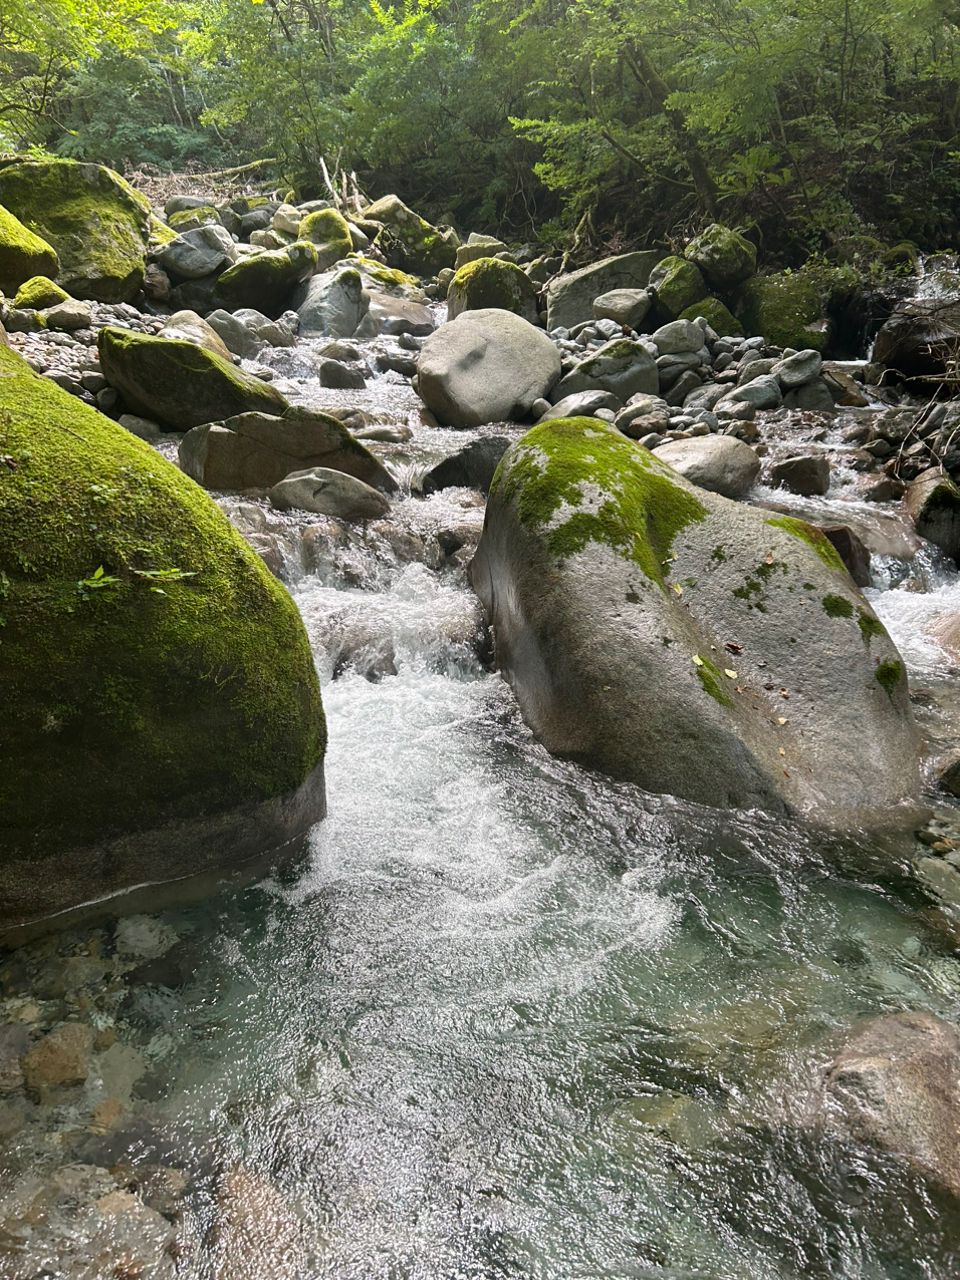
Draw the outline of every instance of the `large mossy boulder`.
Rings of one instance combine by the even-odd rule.
[[[20,161],[0,168],[0,202],[33,232],[51,245],[59,258],[59,273],[37,269],[30,274],[56,274],[57,282],[76,298],[112,303],[130,302],[142,287],[150,232],[150,203],[122,178],[105,166],[62,160],[48,161]]]
[[[721,300],[708,296],[680,313],[679,319],[694,321],[700,317],[704,318],[719,337],[744,337],[743,327]]]
[[[448,318],[453,319],[464,311],[497,308],[515,313],[534,324],[537,319],[537,295],[535,286],[524,272],[512,263],[492,257],[480,257],[460,267],[450,283],[447,295]]]
[[[12,303],[16,309],[27,309],[42,310],[70,300],[67,293],[46,276],[36,276],[24,282],[17,291]]]
[[[297,286],[316,272],[318,261],[316,246],[308,242],[298,242],[283,249],[268,251],[241,259],[225,271],[217,280],[216,291],[226,309],[233,311],[243,308],[252,308],[262,312],[272,319],[277,319],[289,306]]]
[[[593,319],[593,301],[602,295],[614,290],[625,289],[641,290],[646,288],[652,270],[664,255],[656,251],[639,251],[605,259],[574,271],[555,276],[547,285],[547,328],[568,327]]]
[[[312,243],[316,247],[318,257],[317,270],[324,271],[345,258],[353,252],[353,243],[349,226],[344,217],[335,209],[315,210],[305,216],[299,224],[298,239]]]
[[[655,315],[662,324],[676,319],[707,296],[707,288],[701,273],[694,263],[677,256],[670,256],[657,263],[650,275],[649,287],[656,292]]]
[[[108,325],[98,334],[98,348],[102,373],[108,383],[119,391],[130,411],[157,420],[177,431],[250,411],[281,415],[287,406],[286,400],[269,384],[237,368],[229,361],[191,342],[144,335]]]
[[[504,310],[491,308],[464,312],[426,338],[417,364],[418,393],[443,425],[467,429],[491,422],[521,420],[530,414],[534,401],[547,395],[560,376],[561,364],[559,352],[544,332],[520,317]]]
[[[7,209],[0,205],[0,291],[13,296],[27,281],[39,276],[50,277],[58,273],[60,265],[56,252],[45,240],[35,234]]]
[[[363,214],[365,221],[383,223],[384,230],[377,239],[378,246],[384,252],[388,265],[423,276],[433,276],[445,268],[454,268],[459,241],[451,228],[432,226],[410,209],[394,194],[382,198],[365,209]]]
[[[548,421],[535,427],[506,453],[491,488],[484,530],[470,574],[495,635],[497,663],[515,690],[524,718],[549,751],[662,793],[716,806],[806,813],[838,826],[906,821],[894,810],[918,796],[918,748],[903,663],[895,647],[826,538],[806,523],[739,503],[690,485],[662,461],[598,419]]]
[[[19,357],[0,345],[0,401],[7,463],[0,474],[0,618],[3,624],[0,669],[0,930],[129,888],[238,864],[297,837],[323,815],[324,719],[312,655],[296,607],[207,496],[150,447],[32,371]]]
[[[742,285],[733,296],[733,312],[748,335],[761,335],[771,344],[786,348],[823,350],[827,344],[828,328],[819,291],[813,281],[802,272],[756,277]]]
[[[721,224],[712,224],[690,242],[685,251],[685,257],[697,266],[711,288],[724,293],[748,279],[756,270],[757,252],[756,246],[732,229]]]

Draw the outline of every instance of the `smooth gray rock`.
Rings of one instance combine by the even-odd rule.
[[[91,323],[91,311],[89,305],[85,302],[73,299],[69,299],[42,310],[38,313],[43,320],[47,329],[55,331],[72,331],[83,328],[88,328]]]
[[[225,228],[215,225],[208,225],[182,233],[162,247],[157,255],[159,263],[170,276],[183,280],[199,279],[212,274],[234,260],[236,253],[232,238]]]
[[[685,440],[672,441],[655,449],[656,455],[691,483],[699,487],[732,499],[742,498],[755,482],[761,470],[760,459],[752,448],[734,437],[715,435],[709,435]]]
[[[615,289],[644,289],[648,283],[650,272],[663,255],[656,251],[639,251],[606,259],[573,272],[555,277],[547,286],[547,328],[570,327],[593,318],[593,303],[596,298]]]
[[[805,349],[791,356],[774,363],[770,371],[779,381],[784,391],[798,388],[820,376],[823,364],[822,354],[813,349]]]
[[[361,339],[367,339],[382,335],[397,336],[404,334],[415,336],[427,336],[436,329],[433,315],[427,306],[407,298],[397,297],[384,293],[371,291],[369,295],[369,306],[358,326],[354,336]]]
[[[608,291],[595,299],[592,306],[594,319],[609,319],[620,325],[635,329],[644,319],[652,304],[652,296],[648,290],[622,288]]]
[[[294,307],[300,318],[300,337],[327,336],[338,338],[353,337],[369,305],[369,295],[364,292],[361,276],[355,269],[336,272],[326,272],[310,279],[302,293],[294,299]]]
[[[457,248],[454,271],[458,270],[463,266],[484,257],[493,257],[500,253],[507,252],[508,246],[503,242],[493,237],[476,233],[471,233],[466,243]]]
[[[297,509],[335,517],[351,522],[378,519],[389,511],[390,501],[380,492],[354,477],[339,471],[321,466],[292,473],[271,488],[269,496],[272,505],[279,510]]]
[[[759,409],[770,409],[780,407],[782,396],[779,381],[771,374],[764,374],[734,388],[729,394],[728,399],[750,404]]]
[[[527,417],[535,400],[547,395],[560,375],[560,357],[555,346],[542,330],[513,313],[494,308],[463,313],[427,338],[418,361],[418,392],[442,424],[461,428],[478,426],[490,422],[517,420]]]
[[[828,491],[830,480],[830,459],[824,454],[812,454],[788,458],[774,464],[770,467],[769,476],[770,481],[774,486],[787,488],[792,492],[801,496],[822,496]]]
[[[159,336],[174,341],[187,341],[219,356],[229,362],[233,354],[215,329],[194,311],[182,310],[171,315],[164,323],[159,332]]]
[[[332,416],[301,406],[290,406],[281,418],[262,413],[245,413],[219,423],[205,424],[185,433],[178,452],[182,471],[208,489],[229,491],[251,488],[270,488],[295,471],[323,467],[343,472],[389,493],[396,489],[396,483],[385,467]]]
[[[825,1126],[868,1146],[894,1155],[954,1198],[960,1198],[960,1144],[956,1141],[960,1126],[960,1035],[956,1027],[927,1012],[902,1012],[872,1020],[840,1053],[826,1073],[820,1117]]]
[[[663,325],[651,335],[653,341],[661,355],[699,352],[704,342],[703,330],[694,321],[679,319]]]
[[[617,411],[622,408],[622,402],[620,398],[607,391],[601,389],[581,392],[567,396],[542,411],[537,418],[537,422],[568,417],[592,416],[597,410],[606,409]],[[533,408],[535,413],[537,408],[535,404]]]
[[[549,398],[554,401],[586,391],[605,391],[617,397],[623,403],[636,393],[656,394],[659,389],[659,376],[656,364],[643,344],[626,338],[619,338],[608,342],[578,362],[572,371],[565,375],[552,390]]]
[[[945,475],[937,468],[931,468],[912,481],[907,490],[905,502],[907,512],[919,534],[939,547],[956,562],[960,562],[960,489],[949,476]]]
[[[806,813],[827,824],[855,828],[905,825],[916,819],[900,803],[919,799],[918,742],[901,658],[827,541],[812,527],[692,486],[657,458],[594,419],[537,425],[504,456],[488,501],[484,530],[470,575],[496,637],[497,662],[516,694],[524,717],[547,750],[641,785],[709,805]],[[536,503],[523,508],[530,484],[536,484]]]
[[[231,353],[245,359],[253,359],[263,349],[264,343],[249,326],[236,316],[222,309],[218,309],[206,315],[206,322],[218,335]]]

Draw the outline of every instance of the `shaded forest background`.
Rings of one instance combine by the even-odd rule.
[[[125,174],[144,169],[205,172],[269,159],[257,176],[304,199],[326,195],[324,171],[352,170],[372,198],[393,191],[429,219],[525,241],[579,238],[612,249],[667,243],[715,219],[754,227],[767,256],[790,264],[855,237],[912,242],[924,250],[957,246],[960,229],[960,4],[878,0],[532,0],[172,0],[0,0],[0,149],[36,149],[109,164]]]

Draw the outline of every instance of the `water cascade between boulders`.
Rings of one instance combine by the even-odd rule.
[[[821,263],[786,273],[766,264],[749,229],[710,224],[670,246],[571,260],[427,221],[393,194],[364,207],[281,192],[177,195],[157,209],[103,167],[22,160],[0,167],[0,271],[6,336],[0,354],[0,687],[4,688],[0,1012],[0,1275],[207,1280],[272,1277],[667,1275],[941,1277],[957,1274],[960,1182],[948,1136],[958,1121],[960,584],[960,403],[952,394],[949,307],[960,298],[960,270],[946,255],[893,279],[859,351]]]

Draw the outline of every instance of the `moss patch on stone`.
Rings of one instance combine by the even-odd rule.
[[[766,520],[766,523],[783,531],[804,542],[814,550],[822,562],[829,567],[846,572],[846,567],[832,543],[819,529],[802,520],[787,515]]]
[[[832,618],[852,618],[854,611],[853,604],[845,597],[834,594],[828,594],[822,598],[821,603],[825,613]]]
[[[721,337],[729,336],[736,337],[743,336],[744,332],[740,322],[736,319],[723,302],[716,298],[708,296],[683,311],[678,318],[694,321],[701,316],[705,318],[712,329]]]
[[[722,706],[733,706],[733,701],[725,688],[720,670],[709,658],[698,655],[698,660],[696,664],[696,672],[699,680],[705,692]]]
[[[6,855],[42,860],[117,835],[281,795],[296,789],[323,757],[325,732],[319,688],[309,646],[296,606],[202,490],[141,441],[30,370],[17,355],[0,346],[0,449],[17,464],[0,471],[0,750],[0,845]]]
[[[694,263],[678,256],[669,256],[657,264],[651,272],[649,285],[657,291],[656,308],[662,320],[673,320],[707,296],[707,288],[700,271]]]
[[[508,465],[501,464],[494,478],[491,495],[501,490],[504,501],[516,501],[520,523],[539,528],[550,526],[559,511],[571,509],[547,534],[547,547],[562,560],[582,550],[591,542],[602,543],[637,564],[645,576],[665,590],[663,567],[676,537],[688,524],[706,519],[707,511],[697,499],[678,485],[670,468],[599,421],[587,418],[551,420],[530,430],[507,456]],[[603,497],[597,510],[584,509],[589,502],[588,487],[596,487]]]
[[[103,166],[60,160],[52,161],[21,161],[0,169],[0,199],[28,228],[53,246],[60,259],[59,273],[40,266],[29,274],[57,275],[58,282],[74,297],[112,303],[131,301],[142,284],[149,233],[150,206],[146,199],[117,174]]]
[[[904,671],[902,662],[898,660],[886,660],[878,664],[874,678],[891,698],[903,677]]]
[[[39,275],[54,276],[59,272],[60,265],[58,257],[52,246],[22,223],[14,214],[0,205],[0,290],[12,295],[28,280]]]
[[[14,307],[20,309],[27,308],[39,310],[70,300],[70,295],[47,277],[42,275],[33,277],[24,283],[17,292],[13,302]]]
[[[167,220],[168,226],[177,234],[207,225],[220,225],[221,221],[218,211],[212,206],[202,206],[195,208],[180,210],[171,214]]]
[[[250,307],[261,311],[273,319],[278,318],[289,305],[295,288],[299,282],[312,276],[317,270],[318,258],[316,245],[306,241],[299,241],[288,247],[242,258],[220,276],[217,282],[217,294],[229,310]]]
[[[864,642],[868,647],[872,639],[882,637],[888,634],[882,622],[863,608],[858,608],[858,625]]]

